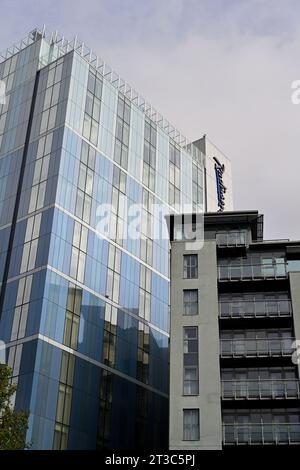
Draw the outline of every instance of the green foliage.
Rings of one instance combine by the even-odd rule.
[[[13,396],[16,390],[16,386],[11,384],[10,380],[12,372],[8,365],[0,364],[0,450],[20,450],[28,447],[25,440],[26,432],[28,425],[28,413],[21,411],[17,412],[13,410],[10,404]]]

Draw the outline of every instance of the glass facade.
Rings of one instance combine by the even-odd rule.
[[[43,38],[37,36],[33,43],[0,64],[0,79],[6,82],[7,100],[0,108],[0,338],[7,343],[7,360],[13,371],[13,381],[18,385],[14,407],[31,411],[27,439],[34,449],[66,449],[125,448],[152,449],[168,448],[168,357],[169,325],[169,243],[167,237],[157,236],[163,231],[165,214],[188,203],[201,210],[203,199],[203,170],[200,159],[194,160],[190,152],[178,144],[83,57],[74,48],[62,55]],[[134,234],[128,233],[136,214],[131,209],[137,206],[142,209]],[[194,273],[196,266],[186,266]]]

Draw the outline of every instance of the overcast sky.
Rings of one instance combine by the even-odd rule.
[[[265,238],[300,238],[299,202],[300,195],[300,105],[293,105],[291,99],[291,85],[294,80],[300,80],[300,0],[56,0],[0,0],[0,50],[4,49],[36,27],[45,23],[49,30],[57,30],[70,39],[76,34],[111,66],[190,139],[198,139],[204,132],[232,160],[235,209],[257,209],[265,214]]]

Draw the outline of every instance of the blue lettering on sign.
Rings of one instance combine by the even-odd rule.
[[[217,188],[218,206],[218,210],[219,212],[223,212],[225,207],[225,194],[227,189],[224,184],[223,181],[223,175],[225,171],[225,165],[220,163],[217,158],[214,157],[215,164],[216,184]]]

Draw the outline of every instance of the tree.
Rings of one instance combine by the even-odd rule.
[[[27,447],[26,440],[26,431],[28,427],[28,413],[23,411],[18,412],[13,410],[11,404],[11,400],[16,390],[16,386],[11,384],[10,379],[13,371],[5,364],[0,364],[0,450],[21,450]]]

